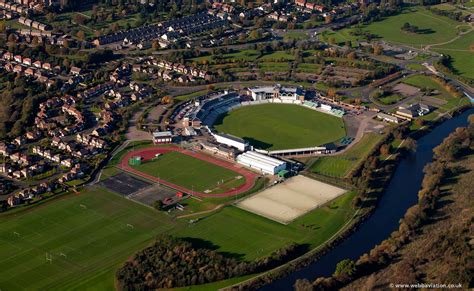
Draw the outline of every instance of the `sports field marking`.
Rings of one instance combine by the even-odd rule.
[[[256,181],[257,174],[227,161],[217,159],[212,157],[173,146],[167,147],[151,147],[129,152],[123,157],[119,165],[120,169],[142,177],[153,182],[159,183],[176,190],[186,193],[203,197],[226,197],[243,193],[251,189]],[[133,166],[129,165],[129,158],[140,156],[144,161],[141,165]],[[227,181],[226,183],[236,183],[236,185],[230,189],[219,187],[217,182],[222,180]],[[157,153],[164,154],[161,160],[150,161]],[[212,190],[217,191],[215,189],[223,189],[216,193],[206,193],[206,190]],[[237,179],[238,175],[243,178]]]

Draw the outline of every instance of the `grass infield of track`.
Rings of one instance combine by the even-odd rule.
[[[218,131],[240,137],[246,139],[253,145],[258,148],[272,150],[298,148],[317,146],[336,141],[345,136],[345,127],[342,119],[328,114],[323,113],[296,105],[286,104],[261,104],[263,105],[245,106],[225,114],[218,119],[214,126]]]
[[[157,178],[159,178],[180,186],[196,191],[201,192],[208,190],[212,193],[222,193],[245,184],[245,179],[237,173],[233,171],[210,163],[178,152],[167,152],[152,160],[146,161],[141,164],[136,166],[131,166],[135,169]]]

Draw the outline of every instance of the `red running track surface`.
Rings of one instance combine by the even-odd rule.
[[[257,174],[229,162],[210,157],[206,155],[193,152],[174,146],[168,147],[154,147],[139,149],[129,152],[124,156],[119,164],[121,169],[143,177],[149,180],[154,181],[180,191],[205,198],[212,197],[216,198],[234,196],[245,192],[251,189],[253,186],[257,177]],[[234,189],[224,193],[212,194],[193,191],[184,187],[177,185],[142,172],[131,167],[128,163],[129,159],[136,156],[140,156],[145,161],[149,160],[154,158],[156,154],[162,154],[173,151],[179,152],[193,157],[216,165],[233,171],[239,174],[245,178],[246,183]]]

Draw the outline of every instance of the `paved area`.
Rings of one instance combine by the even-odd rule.
[[[98,184],[112,191],[122,195],[127,196],[138,191],[150,186],[151,184],[147,182],[143,181],[128,174],[124,173],[120,173],[108,178]]]
[[[139,111],[134,113],[133,117],[131,118],[129,122],[129,126],[126,133],[126,139],[131,141],[136,140],[151,140],[151,135],[147,132],[140,130],[136,128],[136,121],[142,113],[142,111]]]
[[[147,205],[152,206],[155,201],[159,200],[163,201],[166,198],[170,198],[176,196],[177,191],[161,185],[157,183],[129,195],[128,194],[128,198]]]

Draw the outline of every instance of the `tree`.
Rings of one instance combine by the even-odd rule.
[[[153,203],[153,207],[157,210],[161,210],[163,206],[163,202],[160,200],[155,200]]]
[[[333,18],[331,14],[327,14],[327,16],[325,18],[325,23],[328,24],[332,22],[333,20]]]
[[[382,54],[383,50],[383,47],[379,44],[374,44],[373,46],[373,50],[375,55],[379,55]]]
[[[355,52],[350,52],[347,56],[347,58],[351,60],[355,60],[357,57]]]
[[[419,118],[415,120],[415,125],[418,127],[422,127],[424,124],[424,120],[420,118]]]
[[[355,263],[353,260],[350,259],[346,259],[341,261],[337,264],[334,274],[335,277],[350,277],[356,272],[356,268]]]
[[[329,98],[333,98],[334,100],[336,96],[336,92],[335,88],[329,88],[327,92],[328,99]]]
[[[417,147],[416,141],[413,139],[409,137],[405,140],[404,145],[404,147],[408,150],[412,152],[415,152]]]
[[[158,50],[160,47],[158,40],[153,40],[152,43],[152,47],[154,50]]]
[[[117,23],[114,23],[110,25],[110,30],[113,32],[117,32],[119,29],[119,27]]]
[[[172,100],[170,96],[168,95],[167,95],[163,97],[161,101],[163,105],[164,104],[170,104]]]
[[[76,36],[79,40],[84,41],[85,39],[85,33],[82,31],[78,31],[76,35]]]
[[[390,153],[390,145],[388,144],[383,144],[380,148],[380,152],[382,156],[388,156]]]
[[[260,32],[257,30],[252,30],[249,35],[249,39],[252,40],[259,39],[261,36]]]
[[[295,282],[294,287],[294,289],[297,291],[306,291],[313,290],[313,287],[310,281],[306,279],[299,279]]]
[[[49,23],[50,21],[50,23],[54,21],[56,16],[54,13],[50,12],[51,13],[46,14],[46,18]]]
[[[37,47],[39,44],[39,39],[36,35],[34,38],[33,36],[32,42],[33,43],[31,43],[33,47]]]
[[[83,25],[85,24],[86,20],[86,18],[80,14],[76,13],[73,18],[73,20],[76,24]]]

